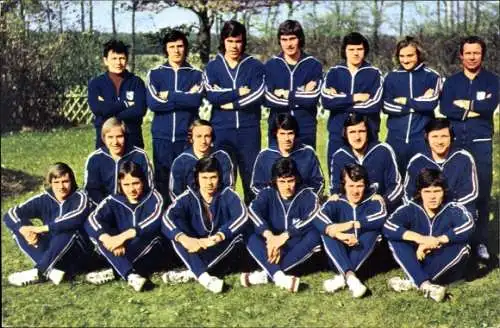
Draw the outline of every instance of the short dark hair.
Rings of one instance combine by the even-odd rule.
[[[447,128],[448,129],[450,133],[452,143],[454,139],[454,135],[453,130],[451,126],[451,122],[448,119],[444,118],[435,118],[433,119],[432,119],[426,124],[425,129],[425,135],[424,137],[426,142],[428,143],[428,135],[430,132],[439,130]]]
[[[280,37],[283,35],[295,35],[299,40],[299,46],[302,50],[303,49],[305,45],[305,35],[303,29],[301,25],[298,21],[294,20],[286,20],[280,24],[278,28],[277,39],[278,37],[278,42],[280,41]]]
[[[107,57],[110,51],[112,51],[118,54],[125,54],[128,60],[129,50],[129,46],[127,45],[123,42],[119,40],[113,39],[110,40],[103,44],[103,57]]]
[[[193,142],[193,129],[198,126],[207,126],[211,128],[212,130],[212,142],[216,141],[215,140],[215,133],[212,125],[209,121],[202,119],[195,119],[188,128],[187,135],[188,142],[192,144]]]
[[[271,172],[271,185],[275,188],[277,188],[276,182],[278,178],[283,177],[296,177],[296,191],[298,186],[301,184],[302,180],[301,176],[299,172],[296,164],[294,160],[286,157],[283,157],[277,160],[276,160],[272,167]]]
[[[61,178],[63,175],[68,174],[71,184],[71,194],[78,189],[78,187],[73,170],[71,168],[68,164],[61,162],[57,162],[50,165],[47,172],[45,179],[45,186],[46,190],[51,190],[51,183],[53,179],[57,178]]]
[[[218,161],[215,157],[208,156],[202,158],[198,160],[193,169],[194,174],[194,178],[193,187],[195,190],[199,190],[199,174],[207,172],[217,172],[219,179],[218,183],[217,190],[219,190],[222,184],[222,176],[221,169],[220,165]]]
[[[296,119],[289,113],[278,113],[280,114],[276,115],[272,121],[272,124],[271,135],[276,136],[277,134],[278,129],[291,130],[293,130],[295,134],[295,138],[297,139],[299,135],[299,127]]]
[[[358,164],[352,163],[344,166],[341,171],[341,183],[340,190],[342,194],[345,194],[345,190],[346,176],[348,176],[352,181],[356,182],[362,180],[364,181],[365,189],[365,194],[370,184],[369,181],[368,174],[365,168]]]
[[[349,145],[348,139],[347,136],[347,129],[349,126],[353,126],[362,123],[364,123],[366,128],[367,134],[367,143],[371,143],[372,139],[371,129],[368,123],[368,119],[366,115],[361,114],[353,112],[348,115],[344,122],[343,127],[342,135],[345,145]]]
[[[119,168],[118,175],[118,182],[117,180],[118,187],[118,193],[123,195],[123,190],[122,192],[120,181],[128,174],[135,178],[139,178],[143,184],[145,188],[148,186],[147,181],[146,175],[141,166],[140,166],[136,163],[132,161],[126,161],[122,162]]]
[[[437,169],[427,168],[423,168],[419,173],[416,180],[416,190],[413,199],[421,204],[422,200],[421,195],[421,190],[433,186],[438,187],[442,187],[444,194],[443,200],[445,200],[447,195],[447,183],[446,179],[444,175],[441,171]]]
[[[182,40],[185,50],[185,57],[187,58],[189,51],[189,43],[186,34],[181,31],[173,29],[166,33],[162,40],[162,46],[164,54],[168,57],[168,54],[166,49],[167,43]]]
[[[346,55],[345,53],[347,45],[358,45],[362,44],[364,48],[365,53],[364,51],[365,58],[368,56],[370,48],[369,45],[368,40],[361,34],[357,32],[353,32],[344,36],[341,47],[341,56],[344,60],[346,59]]]
[[[220,34],[219,47],[219,51],[224,54],[226,50],[224,42],[226,38],[231,37],[236,37],[240,35],[242,36],[242,42],[243,46],[242,49],[242,53],[244,53],[246,48],[247,40],[246,29],[244,25],[237,21],[233,20],[230,20],[225,22],[223,26]]]
[[[399,56],[401,49],[409,46],[413,46],[416,50],[417,58],[417,65],[421,63],[426,60],[426,54],[420,42],[415,38],[411,36],[405,36],[405,38],[401,40],[397,43],[394,55],[394,59],[396,63],[400,64]]]
[[[460,42],[460,46],[459,51],[460,51],[460,55],[463,55],[464,46],[467,42],[467,44],[472,44],[476,43],[480,45],[482,50],[482,59],[485,57],[487,48],[486,44],[483,39],[478,36],[468,36],[463,38],[462,38]]]

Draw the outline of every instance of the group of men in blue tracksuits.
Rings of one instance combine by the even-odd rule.
[[[246,27],[233,19],[225,23],[221,31],[219,52],[202,73],[187,62],[189,43],[183,32],[169,31],[161,43],[168,61],[149,71],[146,83],[126,69],[128,48],[116,39],[105,44],[103,57],[107,72],[89,82],[89,105],[95,116],[96,150],[86,159],[83,191],[78,191],[72,170],[61,162],[49,169],[46,192],[8,211],[4,218],[20,248],[36,263],[34,269],[9,275],[9,282],[17,286],[48,279],[57,284],[74,268],[65,263],[70,250],[92,255],[92,243],[109,267],[86,275],[90,283],[101,284],[120,276],[137,291],[142,291],[155,264],[167,261],[167,249],[187,267],[184,271],[166,271],[161,278],[167,283],[195,280],[215,294],[224,290],[224,281],[212,273],[215,267],[236,248],[245,249],[261,269],[241,274],[241,284],[246,287],[274,282],[278,287],[298,292],[301,279],[289,272],[324,248],[331,268],[339,274],[323,282],[323,290],[333,293],[347,286],[355,298],[362,297],[368,289],[355,274],[385,236],[395,260],[408,278],[392,277],[388,285],[398,292],[415,288],[436,301],[444,300],[446,289],[440,284],[460,278],[472,245],[481,260],[490,258],[486,247],[489,197],[491,189],[493,113],[498,104],[498,77],[480,66],[487,47],[479,37],[464,38],[459,47],[464,70],[442,81],[440,75],[425,65],[424,51],[418,41],[409,36],[397,43],[395,58],[400,66],[385,76],[365,60],[370,46],[365,37],[355,31],[344,37],[341,47],[343,62],[330,68],[324,76],[321,62],[304,52],[305,38],[300,22],[288,20],[280,24],[277,35],[282,52],[263,63],[246,53]],[[316,151],[318,102],[329,112],[327,163],[329,178],[329,198],[324,198],[325,179]],[[141,125],[147,106],[154,114],[152,125],[153,166],[144,150]],[[268,148],[261,149],[261,106],[269,107]],[[199,119],[198,112],[204,96],[212,106],[210,120]],[[387,143],[378,141],[382,110],[387,116]],[[243,201],[234,190],[238,170],[243,188]],[[29,222],[34,217],[42,217],[44,224],[40,229]],[[446,119],[433,116],[437,105]]]

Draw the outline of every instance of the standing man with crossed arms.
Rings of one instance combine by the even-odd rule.
[[[477,167],[479,186],[479,194],[476,204],[478,215],[473,241],[478,257],[483,260],[488,260],[490,256],[486,246],[488,235],[487,231],[489,211],[489,202],[492,184],[492,152],[493,114],[498,104],[499,82],[498,76],[482,67],[482,62],[486,53],[486,45],[482,39],[476,36],[471,36],[463,39],[460,44],[460,57],[463,67],[463,71],[457,73],[446,79],[443,89],[440,105],[441,112],[450,120],[455,138],[455,145],[468,151],[473,155]]]

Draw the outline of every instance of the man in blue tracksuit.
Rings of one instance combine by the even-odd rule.
[[[215,294],[223,291],[224,281],[208,273],[222,258],[226,257],[236,244],[243,241],[243,233],[247,226],[248,215],[246,207],[237,194],[229,187],[221,189],[221,170],[217,159],[212,157],[204,157],[197,162],[194,174],[195,183],[191,186],[176,199],[164,214],[162,222],[162,233],[171,240],[175,251],[201,285]]]
[[[153,169],[146,153],[143,149],[129,145],[125,135],[126,128],[125,123],[114,117],[105,121],[102,127],[102,138],[104,145],[89,155],[85,164],[84,189],[88,196],[90,201],[96,205],[109,195],[114,194],[118,192],[118,170],[122,162],[127,161],[133,161],[141,167],[147,178],[147,184],[149,188],[153,188]]]
[[[162,42],[162,47],[167,57],[167,62],[153,69],[148,73],[147,84],[147,103],[149,108],[154,114],[151,130],[153,142],[153,161],[155,169],[155,186],[164,198],[165,204],[169,203],[168,189],[171,166],[174,159],[187,147],[187,133],[189,125],[197,118],[202,99],[202,72],[192,67],[186,60],[188,53],[188,41],[184,33],[174,30],[165,35]]]
[[[249,204],[254,196],[250,188],[251,173],[256,158],[260,149],[261,141],[260,123],[261,115],[261,106],[264,90],[264,72],[263,65],[251,56],[245,54],[246,40],[246,29],[241,23],[232,20],[225,23],[221,31],[220,43],[219,47],[220,53],[207,65],[205,73],[205,86],[207,94],[207,98],[212,105],[212,112],[211,121],[217,138],[215,142],[216,147],[229,153],[239,170],[243,187],[245,203]]]
[[[381,198],[390,214],[400,203],[403,189],[402,186],[402,180],[397,166],[396,157],[392,148],[387,144],[372,140],[367,117],[353,112],[344,123],[344,135],[345,145],[339,149],[333,154],[330,166],[331,175],[330,180],[330,199],[334,200],[338,199],[338,194],[341,192],[343,175],[341,173],[347,164],[356,164],[363,165],[368,173],[368,178],[371,185],[366,187],[371,189],[370,191],[376,194],[374,197]]]
[[[425,65],[424,52],[419,42],[412,37],[408,36],[396,44],[395,60],[401,67],[387,74],[384,80],[383,111],[388,114],[387,125],[388,132],[387,141],[396,153],[400,171],[403,176],[410,157],[425,150],[424,130],[425,126],[434,116],[434,110],[438,104],[441,85],[441,79],[439,74]]]
[[[490,257],[487,249],[489,204],[492,182],[492,152],[493,114],[498,105],[499,85],[498,76],[482,68],[481,64],[486,52],[486,45],[483,40],[476,36],[471,36],[462,40],[460,44],[460,56],[463,66],[463,71],[455,74],[446,79],[443,88],[440,104],[441,112],[451,121],[455,139],[455,146],[469,151],[474,157],[477,166],[479,185],[479,195],[476,203],[478,214],[477,226],[474,239],[477,254],[481,259],[486,260]]]
[[[89,217],[85,225],[85,229],[91,240],[97,247],[98,252],[103,255],[116,272],[135,290],[139,292],[143,289],[146,279],[142,275],[149,273],[149,269],[158,258],[152,259],[152,248],[161,245],[162,239],[160,230],[163,201],[161,195],[155,190],[148,187],[146,177],[140,166],[131,161],[125,161],[120,166],[118,177],[119,189],[117,193],[110,195],[103,200]],[[92,272],[86,275],[86,280],[94,284],[102,284],[115,278],[112,268],[99,272]],[[144,261],[147,254],[150,259],[149,263]]]
[[[276,115],[271,123],[271,132],[277,142],[272,144],[268,148],[261,151],[256,159],[252,175],[251,188],[256,195],[264,188],[271,185],[272,176],[271,169],[274,163],[281,158],[290,158],[294,160],[300,175],[303,187],[307,187],[312,188],[315,193],[321,197],[323,193],[324,184],[324,180],[320,164],[316,154],[312,147],[298,142],[299,136],[299,128],[296,120],[290,113],[281,113]]]
[[[255,231],[248,239],[247,248],[252,256],[278,287],[286,289],[292,292],[297,292],[299,288],[300,278],[283,273],[302,263],[320,249],[320,238],[318,232],[311,223],[320,208],[318,198],[311,188],[301,188],[300,176],[294,161],[289,158],[280,158],[272,167],[272,185],[262,190],[252,202],[249,207],[250,217],[254,224]],[[265,282],[258,278],[262,275],[259,271],[248,274],[242,274],[241,283],[247,286]]]
[[[410,280],[397,277],[389,279],[389,286],[397,292],[417,288],[424,292],[425,297],[430,297],[438,302],[444,300],[446,288],[435,283],[447,283],[463,277],[467,260],[470,253],[469,240],[474,227],[474,221],[471,215],[462,205],[452,202],[446,203],[446,180],[440,170],[424,168],[417,178],[417,188],[413,200],[397,209],[385,223],[383,231],[395,259],[407,275]]]
[[[447,201],[454,201],[466,207],[473,217],[477,218],[475,203],[478,195],[479,189],[476,167],[473,156],[466,150],[453,147],[453,135],[449,121],[445,119],[434,119],[427,124],[425,128],[425,138],[427,145],[426,150],[415,155],[410,160],[407,169],[404,186],[405,201],[409,202],[415,193],[416,187],[416,180],[420,171],[424,168],[438,169],[443,173],[447,180],[448,192],[448,197]]]
[[[278,55],[269,59],[265,65],[266,75],[266,90],[265,94],[266,105],[271,110],[268,122],[268,146],[271,147],[275,141],[271,126],[277,114],[282,113],[289,113],[297,119],[301,133],[299,141],[316,149],[317,104],[319,99],[322,77],[322,65],[317,59],[304,52],[305,40],[304,32],[299,22],[294,20],[286,20],[278,27],[278,39],[282,52]]]
[[[47,278],[57,285],[61,282],[68,271],[75,270],[85,264],[82,260],[83,251],[87,251],[87,246],[80,233],[84,222],[89,214],[91,206],[85,193],[77,190],[78,187],[73,172],[69,166],[63,163],[55,163],[49,168],[46,179],[47,191],[34,196],[23,203],[8,210],[4,216],[4,221],[20,249],[34,262],[34,269],[11,274],[8,278],[9,284],[20,286],[40,282],[43,278]],[[42,226],[34,226],[31,220],[39,217],[43,222]]]
[[[349,114],[355,112],[367,115],[372,136],[372,140],[378,140],[378,136],[380,121],[380,110],[383,91],[383,79],[380,71],[364,60],[369,52],[369,45],[367,39],[356,31],[345,36],[341,48],[341,56],[346,61],[329,69],[321,90],[321,100],[324,108],[330,111],[328,126],[329,136],[327,162],[330,163],[333,153],[343,146],[342,133],[342,126]]]
[[[336,200],[325,203],[314,220],[314,224],[319,231],[327,254],[339,274],[330,279],[324,281],[323,287],[326,292],[332,293],[343,288],[347,285],[355,298],[362,297],[367,290],[366,286],[358,279],[355,273],[372,253],[382,234],[381,229],[385,221],[387,214],[383,200],[374,198],[369,190],[369,179],[367,171],[363,166],[356,164],[347,164],[342,170],[341,196]]]
[[[169,191],[172,202],[181,195],[188,187],[194,183],[194,168],[199,159],[210,156],[216,158],[221,166],[222,176],[222,188],[229,187],[234,189],[235,180],[233,174],[234,174],[233,165],[230,156],[224,150],[213,148],[213,142],[216,138],[211,123],[205,120],[197,119],[191,125],[188,131],[188,139],[192,146],[179,155],[172,164],[171,172],[169,182]]]
[[[144,82],[137,76],[127,71],[126,67],[128,59],[128,47],[123,42],[115,40],[111,40],[104,44],[103,60],[107,70],[107,72],[91,80],[88,85],[88,103],[90,108],[94,115],[94,123],[96,130],[96,149],[102,146],[101,131],[102,124],[109,118],[114,116],[124,121],[127,125],[127,133],[130,145],[144,148],[142,132],[142,121],[146,111],[146,99]]]

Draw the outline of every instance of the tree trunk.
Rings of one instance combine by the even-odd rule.
[[[116,0],[112,0],[111,4],[112,4],[111,16],[112,20],[112,28],[113,38],[116,38],[117,33],[116,29],[115,14],[115,6]]]
[[[208,14],[206,10],[195,12],[198,16],[199,20],[199,31],[197,36],[200,47],[200,58],[204,66],[208,63],[210,54],[211,35],[210,33],[211,27],[211,23]]]
[[[456,1],[456,24],[457,30],[460,30],[460,1]]]
[[[463,22],[464,30],[467,34],[468,28],[468,11],[469,3],[467,2],[464,3],[463,14]]]
[[[337,1],[335,1],[335,6],[336,24],[336,28],[338,34],[340,32],[342,27],[341,14],[341,4]]]
[[[85,11],[84,0],[80,0],[80,4],[81,18],[80,16],[81,24],[81,31],[84,32],[85,32]]]
[[[63,33],[64,32],[63,27],[63,4],[62,2],[58,2],[59,16],[59,33]]]
[[[399,33],[400,39],[403,35],[403,31],[404,15],[404,0],[401,0],[400,3],[400,16],[399,29]]]
[[[453,31],[454,33],[455,29],[454,10],[453,1],[448,1],[449,14],[450,24],[450,29],[452,33]]]
[[[373,24],[372,36],[373,48],[373,52],[374,56],[378,56],[379,44],[379,30],[382,23],[382,17],[383,0],[379,1],[380,0],[374,0],[373,5],[373,17],[374,21]]]
[[[474,2],[476,3],[475,12],[475,20],[474,29],[474,33],[476,33],[479,31],[480,19],[480,2],[481,1],[477,0]]]
[[[47,18],[48,26],[48,31],[51,32],[52,30],[52,16],[51,12],[50,3],[49,1],[46,1],[45,6],[45,10]]]
[[[441,30],[441,20],[440,9],[441,5],[440,0],[437,0],[437,22],[438,30]]]
[[[93,0],[89,0],[89,30],[92,34],[93,28]]]
[[[136,41],[135,24],[137,5],[137,0],[132,0],[132,33],[131,62],[130,66],[131,68],[131,72],[135,72],[135,67],[136,47]]]
[[[288,9],[288,19],[292,19],[294,11],[293,0],[289,0],[287,1]]]

